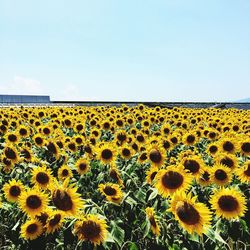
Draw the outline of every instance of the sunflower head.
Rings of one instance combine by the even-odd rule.
[[[159,236],[161,231],[157,219],[155,215],[155,212],[153,207],[147,207],[145,210],[147,218],[149,221],[151,228],[152,232],[156,235]]]
[[[22,193],[23,192],[25,191],[25,188],[23,184],[19,180],[17,181],[14,179],[13,179],[9,181],[10,182],[4,184],[3,189],[4,194],[6,199],[10,202],[17,202],[18,199]]]
[[[121,189],[119,185],[117,184],[109,183],[105,183],[107,184],[99,184],[98,190],[104,195],[109,202],[111,202],[119,204],[121,203],[123,196],[122,190]]]
[[[32,176],[31,181],[33,184],[38,186],[39,187],[44,189],[49,188],[49,187],[52,183],[53,177],[50,169],[48,169],[44,166],[41,167],[33,168],[32,172]]]
[[[21,237],[25,239],[26,240],[33,240],[37,238],[41,235],[42,235],[43,231],[43,226],[41,222],[35,219],[29,219],[31,220],[27,220],[21,227]]]

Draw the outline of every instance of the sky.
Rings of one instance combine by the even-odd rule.
[[[69,0],[45,0],[41,1],[27,0],[0,0],[0,94],[27,94],[50,95],[52,100],[109,101],[233,101],[250,97],[250,0],[137,0]]]

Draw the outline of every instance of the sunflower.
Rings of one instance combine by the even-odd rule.
[[[133,150],[129,145],[125,145],[125,144],[121,147],[120,152],[121,157],[127,160],[129,160],[133,155]]]
[[[235,173],[238,177],[240,181],[246,183],[250,183],[250,160],[248,160],[248,161],[244,163],[242,167],[237,168],[235,171]]]
[[[83,201],[81,198],[79,193],[77,193],[77,187],[70,185],[69,187],[68,183],[69,179],[66,179],[63,184],[64,185],[59,185],[57,182],[56,185],[52,191],[52,200],[54,204],[57,209],[62,211],[68,216],[73,216],[77,215],[79,211],[83,208]]]
[[[23,125],[22,125],[18,127],[18,131],[17,131],[20,136],[23,137],[28,137],[29,135],[29,130],[28,132],[27,126]]]
[[[232,138],[228,137],[224,137],[218,142],[219,148],[220,148],[222,152],[229,153],[235,153],[235,152],[237,149],[237,145],[236,141]]]
[[[84,241],[88,241],[94,244],[95,245],[100,245],[100,244],[105,242],[108,233],[107,229],[107,225],[105,220],[101,218],[100,219],[98,215],[87,214],[89,215],[84,216],[75,222],[73,232],[77,236],[79,240]]]
[[[98,159],[99,159],[105,164],[112,162],[115,159],[116,155],[116,151],[114,146],[113,143],[106,143],[108,142],[101,144],[99,148],[97,148]]]
[[[216,216],[221,217],[222,217],[229,220],[233,219],[237,219],[240,217],[244,216],[245,212],[247,211],[246,202],[246,198],[240,191],[235,188],[222,188],[220,189],[215,191],[213,195],[211,196],[210,201],[209,201],[211,205],[213,210],[215,210],[215,212]]]
[[[44,189],[48,188],[52,183],[53,178],[51,170],[46,168],[47,167],[43,166],[41,167],[37,167],[32,169],[32,173],[31,182],[35,185],[36,185],[41,188]]]
[[[205,165],[202,159],[198,156],[194,155],[194,156],[185,157],[181,160],[181,164],[184,166],[184,169],[191,173],[194,177],[198,177],[203,173]]]
[[[65,165],[62,165],[58,170],[58,178],[59,180],[64,181],[65,179],[69,177],[69,178],[73,177],[73,175],[72,171],[69,166]]]
[[[90,163],[89,159],[83,158],[79,158],[76,162],[75,164],[77,172],[81,175],[86,174],[89,170]]]
[[[109,183],[105,183],[107,184],[99,184],[98,188],[101,193],[105,196],[108,201],[118,204],[120,204],[122,200],[123,196],[122,190],[118,184]]]
[[[49,140],[46,144],[47,149],[49,154],[52,155],[57,159],[59,158],[59,153],[60,153],[58,145],[54,142],[52,141],[54,140]]]
[[[159,225],[155,216],[155,212],[153,207],[148,207],[145,209],[146,215],[150,223],[151,229],[154,234],[158,236],[160,235],[160,230],[161,232]]]
[[[171,133],[172,129],[171,130],[171,125],[166,123],[167,124],[164,124],[161,128],[161,132],[162,136],[167,136]]]
[[[184,191],[188,189],[191,184],[192,180],[193,179],[191,175],[186,172],[181,165],[177,166],[173,165],[169,166],[165,169],[163,169],[159,170],[155,177],[155,186],[160,194],[164,197],[166,197],[173,194],[174,193],[179,190],[183,190]]]
[[[37,146],[41,147],[42,146],[45,144],[45,139],[44,141],[43,135],[42,135],[39,133],[33,136],[33,140],[36,145]]]
[[[250,142],[249,138],[248,140],[244,139],[246,140],[241,140],[239,144],[240,151],[243,155],[250,156]]]
[[[197,202],[197,198],[196,196],[192,197],[191,193],[187,194],[186,193],[177,191],[174,195],[171,200],[170,208],[167,210],[173,213],[176,220],[180,223],[181,227],[185,229],[189,234],[193,234],[196,233],[199,235],[201,235],[207,231],[211,225],[212,215],[210,210],[203,203]]]
[[[49,213],[49,216],[46,221],[46,233],[53,233],[58,230],[58,229],[62,227],[64,220],[64,213],[62,211],[56,210],[54,210]]]
[[[21,181],[16,181],[14,178],[7,183],[5,183],[2,189],[4,193],[6,199],[10,202],[16,202],[22,193],[23,192],[25,191],[25,188]]]
[[[33,240],[37,238],[41,235],[42,235],[43,231],[43,226],[41,222],[35,219],[28,219],[21,227],[21,237],[25,239],[26,240]]]
[[[158,167],[155,167],[151,166],[150,168],[146,173],[146,182],[151,185],[152,185],[155,179],[155,177],[159,170]]]
[[[148,158],[153,166],[157,166],[158,167],[162,166],[165,160],[166,156],[165,150],[157,144],[153,144],[155,143],[148,145],[147,146],[147,151]]]
[[[202,186],[207,186],[211,184],[212,183],[211,176],[211,172],[210,174],[211,168],[209,167],[205,167],[203,172],[199,177],[197,180],[198,183]]]
[[[222,153],[216,155],[215,160],[216,164],[221,164],[226,166],[232,170],[233,170],[238,167],[238,160],[236,156],[232,154]]]
[[[207,148],[206,152],[211,155],[214,156],[219,150],[217,143],[213,142],[215,143],[210,143]]]
[[[211,168],[210,173],[210,174],[212,182],[220,186],[223,186],[229,184],[231,182],[232,176],[231,170],[227,167],[221,164],[216,164]]]
[[[9,132],[11,133],[7,133],[5,136],[7,143],[17,143],[19,140],[19,135],[18,137],[17,133]]]
[[[124,130],[117,130],[117,132],[115,134],[115,141],[119,142],[118,143],[118,145],[122,145],[123,143],[127,141],[128,136],[126,131]]]
[[[117,167],[113,165],[110,166],[109,176],[123,188],[124,187],[123,180],[122,181],[120,173]]]
[[[24,146],[21,150],[20,148],[20,155],[22,160],[26,162],[32,162],[34,159],[32,155],[32,153],[29,148],[25,147]]]
[[[18,153],[16,149],[12,146],[11,146],[8,144],[7,143],[4,149],[4,156],[8,159],[13,163],[16,163],[19,159]]]
[[[40,215],[46,208],[48,204],[48,195],[36,188],[33,189],[29,189],[25,191],[23,191],[19,197],[18,202],[19,205],[23,212],[24,212],[30,216],[33,216]]]
[[[185,135],[184,133],[183,139],[183,143],[186,145],[194,145],[197,141],[198,138],[197,137],[195,133],[196,132],[191,131],[189,133],[188,131]]]

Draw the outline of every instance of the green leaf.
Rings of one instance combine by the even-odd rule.
[[[115,221],[111,221],[111,228],[112,226],[111,234],[115,242],[121,247],[122,243],[123,245],[125,234],[124,230],[120,227],[119,227]]]
[[[158,193],[157,189],[154,188],[152,193],[150,195],[148,199],[148,201],[149,201],[155,198],[158,194]]]
[[[129,245],[129,250],[138,250],[138,249],[137,245],[133,242],[132,241]]]

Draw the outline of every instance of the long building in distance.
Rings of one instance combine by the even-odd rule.
[[[52,106],[97,106],[101,105],[108,106],[119,106],[125,104],[129,106],[133,106],[141,103],[147,106],[152,107],[158,106],[163,107],[171,108],[176,107],[199,108],[219,108],[226,109],[230,108],[245,109],[250,109],[250,102],[245,102],[241,101],[237,102],[145,102],[127,101],[123,102],[113,101],[51,101],[50,96],[36,95],[0,95],[0,106],[11,106],[15,105],[20,106],[20,105],[27,106],[41,105]]]

